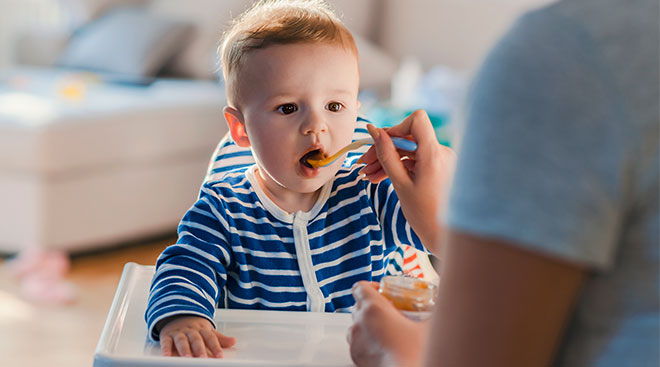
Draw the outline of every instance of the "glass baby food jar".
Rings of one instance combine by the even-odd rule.
[[[435,304],[435,297],[437,293],[437,286],[433,284],[417,278],[402,276],[387,276],[381,279],[379,291],[382,295],[389,299],[395,307],[401,311],[404,315],[411,319],[419,321],[429,318],[432,310]]]

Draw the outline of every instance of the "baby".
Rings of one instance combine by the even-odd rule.
[[[204,184],[198,200],[185,215],[178,228],[179,240],[159,256],[151,287],[146,315],[150,338],[160,343],[164,355],[207,356],[221,357],[223,348],[233,346],[235,340],[216,331],[213,318],[216,307],[333,312],[349,312],[355,303],[350,288],[359,280],[378,281],[385,273],[387,255],[403,244],[425,249],[404,216],[390,180],[373,183],[363,179],[359,172],[361,166],[343,167],[341,158],[327,167],[315,168],[307,163],[308,157],[334,154],[351,141],[357,120],[359,75],[357,50],[352,35],[322,1],[261,1],[238,18],[224,36],[221,53],[228,103],[223,112],[232,137],[238,146],[251,148],[256,164],[231,171],[218,180]]]

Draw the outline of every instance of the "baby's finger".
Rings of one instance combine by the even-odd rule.
[[[198,331],[188,332],[188,337],[194,357],[200,357],[205,358],[207,357],[206,350],[206,346],[204,340]]]
[[[191,350],[191,349],[188,338],[185,334],[181,333],[177,333],[173,338],[175,346],[179,355],[185,357],[191,357],[193,356]]]
[[[169,336],[163,336],[165,337],[161,337],[160,342],[161,349],[163,356],[172,356],[172,352],[173,342],[172,338]]]
[[[206,346],[210,352],[210,354],[216,358],[221,358],[223,354],[222,353],[222,349],[218,340],[214,332],[208,329],[200,330],[200,333],[205,342]]]
[[[226,336],[219,332],[215,331],[216,336],[222,348],[229,348],[235,345],[237,340],[233,337]]]

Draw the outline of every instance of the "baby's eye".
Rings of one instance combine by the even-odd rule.
[[[332,102],[328,104],[328,110],[332,111],[333,112],[339,112],[343,107],[341,103],[337,102]]]
[[[279,106],[277,110],[281,113],[287,115],[296,112],[298,109],[299,108],[295,105],[293,104],[284,104],[280,106]]]

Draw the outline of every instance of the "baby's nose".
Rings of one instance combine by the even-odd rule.
[[[304,135],[309,135],[321,133],[327,132],[327,129],[322,127],[320,128],[310,128],[306,130],[305,129]]]
[[[317,134],[327,132],[327,125],[321,117],[316,114],[310,114],[306,121],[303,125],[303,135]]]

